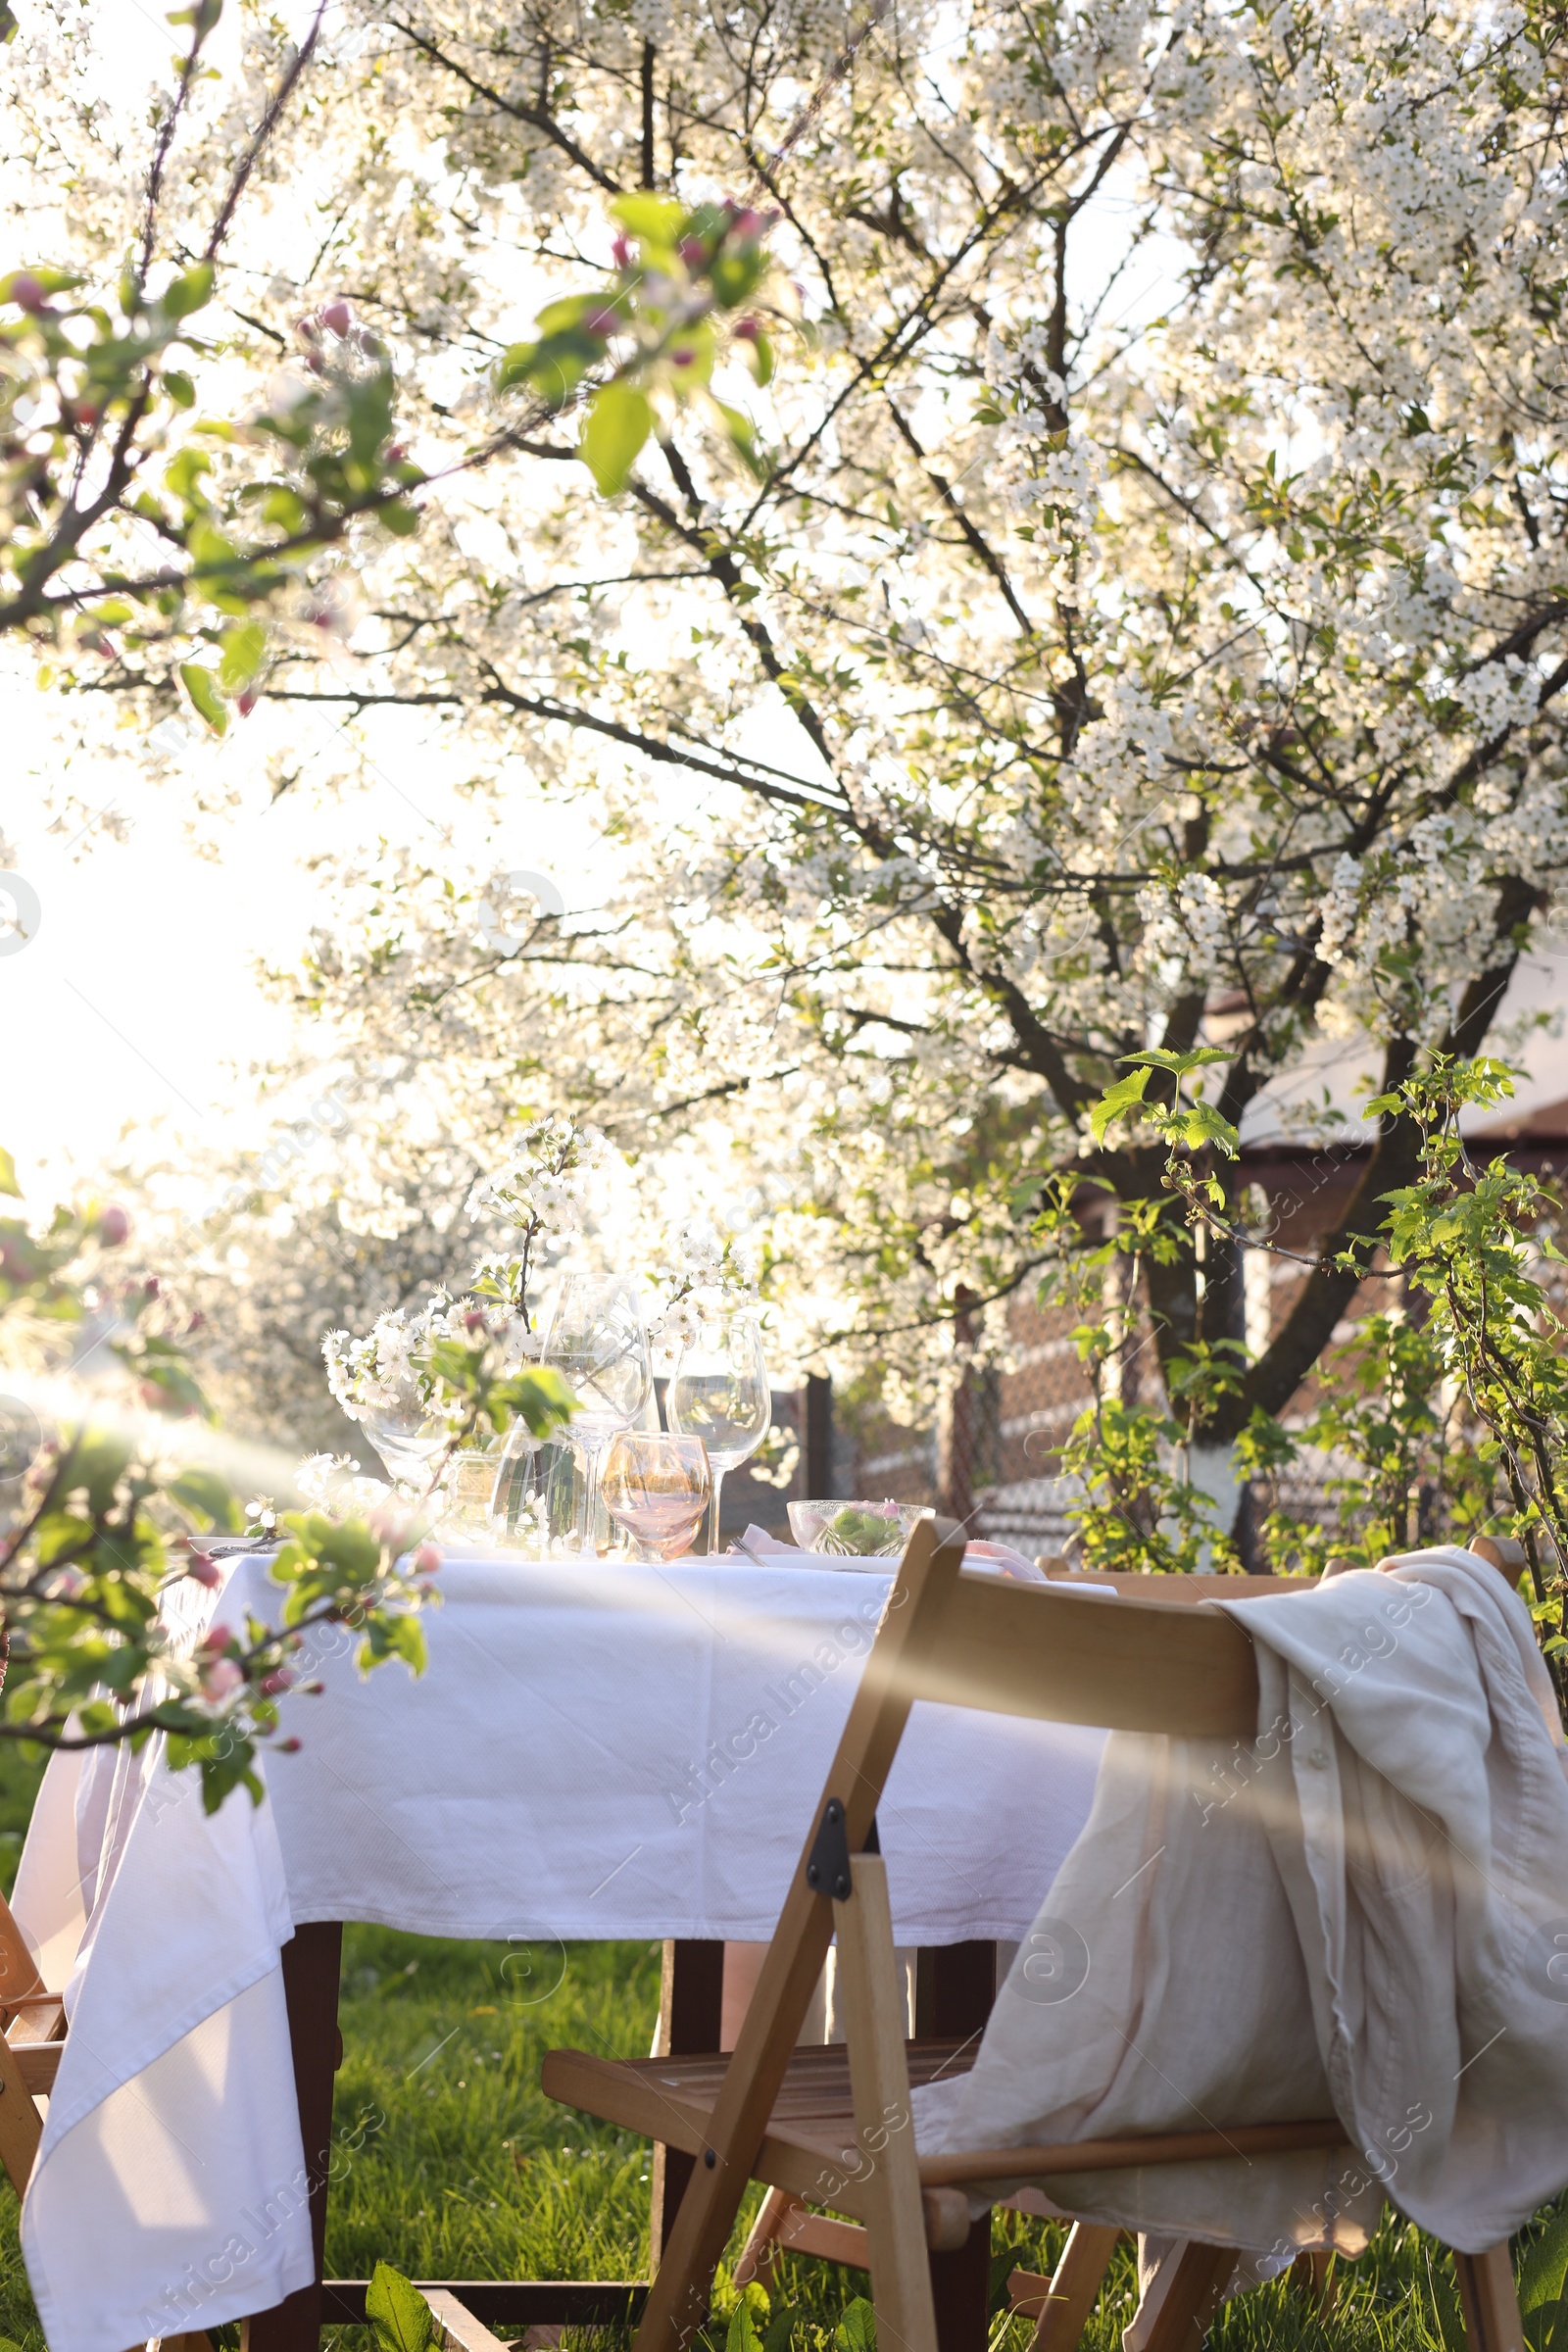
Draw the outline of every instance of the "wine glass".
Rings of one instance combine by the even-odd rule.
[[[689,1547],[710,1499],[711,1474],[702,1439],[628,1429],[612,1442],[604,1468],[604,1495],[610,1514],[655,1560],[668,1560]]]
[[[403,1494],[416,1499],[421,1492],[420,1473],[448,1441],[449,1434],[442,1420],[429,1414],[413,1372],[407,1372],[396,1379],[394,1400],[387,1405],[364,1409],[360,1423]]]
[[[635,1284],[623,1276],[564,1275],[540,1361],[560,1371],[577,1400],[569,1427],[572,1439],[582,1446],[587,1474],[581,1558],[597,1558],[595,1540],[601,1461],[610,1440],[638,1421],[653,1384],[649,1343]]]
[[[704,1440],[711,1471],[709,1552],[718,1552],[722,1476],[757,1450],[771,1424],[771,1396],[760,1330],[754,1318],[741,1310],[706,1317],[680,1348],[666,1396],[666,1413],[672,1432]]]

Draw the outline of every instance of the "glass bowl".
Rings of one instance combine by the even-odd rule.
[[[791,1532],[801,1549],[821,1553],[864,1557],[896,1557],[902,1552],[909,1533],[920,1519],[932,1515],[928,1505],[844,1500],[802,1500],[787,1504]]]

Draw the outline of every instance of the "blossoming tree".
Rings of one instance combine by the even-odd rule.
[[[1158,1194],[1164,1153],[1138,1124],[1092,1114],[1134,1054],[1223,1047],[1209,1101],[1223,1122],[1260,1121],[1317,1040],[1361,1033],[1377,1046],[1385,1103],[1362,1180],[1280,1330],[1228,1389],[1194,1392],[1192,1439],[1223,1455],[1255,1410],[1282,1411],[1354,1295],[1388,1193],[1413,1177],[1418,1138],[1397,1092],[1425,1049],[1476,1052],[1568,855],[1560,703],[1568,672],[1562,562],[1560,30],[1547,13],[1333,0],[1311,8],[969,0],[874,16],[836,80],[845,25],[833,11],[530,8],[501,17],[469,0],[353,7],[318,54],[309,165],[330,231],[247,304],[259,348],[339,288],[393,356],[412,444],[491,435],[483,485],[428,497],[418,537],[367,550],[350,664],[324,669],[313,645],[271,638],[247,688],[283,713],[308,706],[355,714],[368,755],[384,710],[460,731],[482,795],[517,754],[544,784],[593,791],[614,851],[556,912],[498,937],[473,919],[490,877],[407,854],[368,864],[340,931],[316,942],[301,993],[358,1051],[438,1053],[459,1128],[496,1124],[498,1068],[642,1146],[719,1122],[779,1214],[776,1245],[846,1344],[919,1369],[1032,1278],[1040,1188],[1066,1170],[1134,1209]],[[511,363],[520,263],[572,288],[568,364],[613,371],[645,349],[620,306],[632,280],[662,302],[688,266],[639,190],[672,203],[773,208],[803,324],[781,298],[663,343],[632,409],[601,429],[508,419],[538,391],[539,338]],[[1170,1219],[1146,1280],[1165,1370],[1241,1330],[1239,1250]],[[121,708],[157,702],[168,673],[129,652],[87,680]],[[306,171],[304,132],[282,125],[275,169]],[[731,421],[713,432],[678,401],[695,386]]]

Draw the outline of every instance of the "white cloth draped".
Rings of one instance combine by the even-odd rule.
[[[362,1680],[342,1633],[317,1644],[325,1696],[291,1695],[284,1712],[302,1751],[268,1756],[264,1806],[238,1791],[208,1818],[194,1774],[170,1775],[159,1746],[52,1763],[24,1855],[15,1907],[52,1984],[67,1984],[72,2027],[23,2219],[23,2247],[51,2352],[102,2352],[268,2308],[311,2276],[304,2169],[277,1952],[298,1922],[359,1919],[428,1934],[518,1939],[537,1984],[553,1987],[552,1954],[568,1938],[768,1937],[794,1869],[891,1579],[799,1556],[781,1567],[687,1560],[657,1570],[452,1558],[427,1624],[430,1667],[418,1682],[394,1663]],[[1022,1935],[1089,1811],[1101,1734],[918,1705],[878,1814],[901,1941],[927,1944]],[[236,1562],[215,1612],[236,1626],[278,1607],[265,1559]]]
[[[1142,2230],[1266,2250],[1277,2263],[1308,2244],[1359,2251],[1387,2196],[1414,2221],[1467,2253],[1502,2240],[1568,2180],[1568,1751],[1526,1608],[1495,1571],[1467,1551],[1445,1547],[1337,1577],[1306,1592],[1223,1603],[1254,1640],[1261,1683],[1258,1736],[1250,1743],[1115,1736],[1106,1744],[1092,1814],[1009,1973],[970,2076],[915,2094],[921,2152],[1339,2115],[1350,2151],[1060,2178],[1051,2194],[1071,2212]]]

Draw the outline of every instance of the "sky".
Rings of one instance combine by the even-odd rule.
[[[294,796],[272,803],[260,755],[241,733],[219,747],[190,726],[171,775],[157,758],[119,757],[74,779],[78,796],[100,819],[81,832],[49,830],[40,787],[56,759],[50,696],[32,685],[0,678],[0,742],[5,745],[0,825],[13,881],[0,884],[0,1131],[30,1190],[62,1186],[105,1160],[213,1148],[262,1149],[274,1117],[252,1067],[311,1040],[258,982],[259,963],[291,964],[324,906],[301,861],[328,848],[370,849],[381,837],[429,857],[450,854],[456,869],[532,873],[570,911],[587,889],[584,820],[570,808],[541,809],[526,770],[518,767],[513,816],[496,829],[450,795],[443,759],[404,724],[396,753],[379,744],[368,787],[334,805],[310,793],[312,763],[331,755],[332,721],[313,713],[286,721],[302,778]],[[226,783],[237,797],[234,812],[206,820],[196,841],[186,827],[187,797]]]

